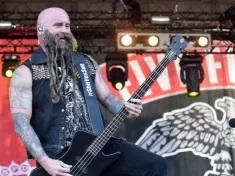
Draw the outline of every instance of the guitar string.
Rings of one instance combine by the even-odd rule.
[[[87,165],[83,170],[85,170],[87,166],[89,165],[89,163],[91,162],[95,156],[92,156],[86,162],[89,162],[89,163],[80,163],[84,165],[82,167],[84,167],[85,165]],[[138,93],[139,90],[141,90],[141,89],[138,89],[138,91],[136,92],[136,94],[133,94],[132,99],[134,97],[134,95],[139,96]],[[161,70],[161,67],[157,67],[157,69],[155,71],[159,68],[160,70],[162,71],[163,69]],[[164,64],[164,62],[162,62],[161,66]],[[159,73],[157,73],[157,76],[159,76]],[[169,62],[170,60],[166,61]],[[163,68],[165,69],[165,67],[162,67]],[[148,85],[149,87],[146,88],[149,88],[150,86]],[[92,160],[89,162],[90,159]],[[81,174],[84,172],[82,171]],[[154,79],[154,81],[157,79]],[[123,121],[124,119],[121,119]],[[150,75],[153,76],[155,73],[153,75]],[[153,84],[154,82],[151,83]],[[76,172],[77,169],[75,171]],[[165,56],[168,57],[168,56]],[[123,114],[126,115],[126,114]],[[96,142],[96,141],[93,141]],[[81,159],[80,159],[81,162]],[[80,170],[78,171],[79,172]],[[86,159],[86,158],[84,160]],[[167,60],[167,59],[166,60]],[[156,76],[156,75],[155,76]],[[148,81],[148,80],[147,80]],[[147,83],[147,82],[146,82]],[[144,85],[144,84],[143,85]],[[122,115],[122,114],[121,115]],[[116,120],[116,119],[115,119]],[[120,122],[119,122],[120,123]],[[114,130],[115,131],[115,130]],[[105,145],[105,144],[104,144]],[[99,145],[98,146],[99,146]],[[101,146],[102,147],[102,146]],[[99,150],[98,150],[99,151]],[[89,156],[88,157],[89,157]],[[81,168],[82,169],[82,168]]]
[[[78,170],[75,175],[79,174],[79,172],[81,170],[80,176],[82,174],[83,174],[84,171],[87,167],[92,161],[94,157],[93,156],[91,157],[86,158],[86,162],[85,160],[86,163],[82,163],[82,167],[81,167],[79,171]],[[134,95],[133,96],[133,97],[137,96],[139,98],[141,95],[139,95],[139,92],[141,92],[141,94],[144,92],[142,91],[136,91],[138,92]],[[119,120],[118,118],[118,123],[120,123],[120,120],[122,121],[124,119],[121,119]],[[148,84],[147,87],[150,87],[150,84]],[[144,86],[142,90],[146,88]],[[121,117],[123,115],[121,112]],[[162,70],[162,68],[159,69]],[[151,79],[150,81],[152,82]],[[124,114],[126,115],[125,112]],[[148,83],[147,81],[146,83]]]
[[[73,172],[77,172],[75,171],[79,168],[76,168],[76,165],[80,163],[81,164],[77,167],[81,167],[79,166],[84,164],[80,161],[83,159],[82,158],[74,165],[73,169],[69,172],[72,173],[74,169],[77,169]],[[89,161],[89,157],[96,157],[92,155],[93,156],[88,156],[92,154],[88,151],[83,155],[83,156],[87,154],[86,158],[84,158],[84,160],[88,159]],[[104,136],[103,138],[106,138],[108,136],[100,135],[101,136],[99,137]],[[121,119],[116,119],[112,122],[117,121]],[[95,142],[97,141],[94,141],[92,145],[95,145]],[[101,145],[100,147],[98,143],[98,147],[102,148]],[[99,151],[100,150],[95,151],[98,153]],[[108,129],[108,125],[107,128],[105,129]],[[87,163],[83,163],[85,164]],[[101,139],[102,141],[102,138]]]
[[[88,154],[89,155],[90,153],[88,150],[83,156],[75,165],[73,168],[70,173],[72,173],[74,169],[75,168],[76,168],[74,172],[76,172],[79,167],[82,164],[83,165],[77,173],[78,175],[78,173],[81,169],[83,170],[85,170],[86,168],[87,167],[96,155],[94,157],[93,155],[89,157],[89,156],[86,157],[84,159],[84,156]],[[143,84],[143,89],[138,89],[136,93],[132,94],[134,95],[128,100],[135,97],[136,95],[138,99],[139,98],[142,97],[137,93],[140,91],[141,91],[146,88],[147,88],[148,91],[148,88],[151,86],[146,83],[149,81],[149,79],[146,79],[148,80],[144,83]],[[158,69],[161,71],[164,71],[162,70],[166,68],[161,66],[165,64],[163,61],[162,64],[160,64],[160,66],[156,68],[156,69],[150,77],[154,75],[155,74],[154,72],[158,70]],[[101,139],[98,137],[97,136],[97,140],[94,141],[92,146],[97,143],[98,139],[98,138]],[[121,122],[125,119],[119,119],[115,118],[114,121],[114,122],[118,120],[121,120]],[[171,60],[165,59],[164,61],[168,62]],[[120,112],[119,116],[123,115],[122,111],[121,109],[121,114]],[[166,58],[167,58],[170,53],[170,51],[166,56]],[[153,81],[153,79],[151,80],[150,78],[151,82],[152,82],[151,84],[155,83],[151,81]],[[85,163],[84,163],[80,161],[85,160]],[[124,116],[128,115],[127,114],[126,115],[124,110]],[[147,87],[145,87],[144,88],[145,84],[147,84]],[[79,166],[75,166],[80,163],[81,163]],[[159,74],[158,72],[157,75],[154,76],[159,76]],[[93,147],[91,147],[89,148],[92,150],[95,150],[91,148]],[[105,140],[107,136],[104,136]],[[107,126],[107,130],[108,128],[110,126]],[[101,133],[100,137],[103,135]],[[99,147],[100,147],[99,144],[97,144],[98,146]],[[101,148],[103,147],[101,143]],[[81,173],[82,174],[84,171],[81,172]],[[175,47],[174,45],[173,49]],[[119,122],[118,122],[119,124],[121,123]],[[112,130],[111,133],[113,133]],[[85,166],[86,164],[87,166],[85,167]],[[84,169],[81,168],[84,167]],[[155,78],[154,81],[156,80]],[[88,157],[88,161],[87,158],[87,157]],[[90,160],[91,158],[91,161],[89,161]],[[112,124],[111,122],[110,124]],[[95,152],[97,152],[96,150]],[[86,162],[90,162],[88,163]],[[139,96],[141,97],[138,97]],[[98,151],[99,153],[99,150]]]
[[[85,162],[83,162],[82,161],[81,166],[78,172],[77,170],[77,172],[78,174],[81,169],[82,171],[81,175],[85,169],[86,170],[87,167],[94,158],[94,156],[88,156],[85,158]],[[122,119],[118,121],[119,124],[121,120],[122,122]],[[98,147],[101,148],[100,145],[102,144],[98,145]],[[98,148],[96,149],[97,150],[98,150]],[[106,136],[105,138],[107,138]],[[99,152],[95,152],[97,153]]]
[[[143,92],[143,89],[139,89],[137,90],[136,95],[139,96],[138,90],[139,92],[142,91]],[[165,67],[162,67],[162,65],[164,65],[165,63],[162,63],[160,66],[164,69],[165,69]],[[147,90],[150,87],[149,84],[148,84]],[[152,81],[155,81],[156,79],[152,79]],[[134,95],[132,96],[133,99]],[[122,112],[122,110],[119,111]],[[143,85],[145,85],[144,83]],[[145,92],[146,90],[144,90]],[[101,138],[100,140],[102,140]],[[99,146],[99,144],[97,144]],[[92,149],[92,147],[90,149]],[[170,60],[168,61],[169,62]],[[151,78],[150,79],[151,80]],[[144,93],[146,93],[144,92]],[[111,132],[112,133],[112,131]],[[159,74],[159,73],[158,74]],[[140,87],[141,88],[141,87]],[[145,88],[144,89],[145,89]],[[138,97],[139,98],[139,97]],[[110,123],[111,124],[111,123]],[[114,130],[115,131],[115,130]],[[96,146],[97,147],[97,146]],[[94,149],[93,149],[94,150]]]
[[[85,161],[85,163],[83,163],[82,167],[79,167],[81,168],[77,171],[74,172],[76,173],[75,176],[77,176],[77,174],[79,174],[78,176],[79,176],[84,173],[84,172],[89,165],[93,160],[95,157],[93,154],[92,156],[87,158]],[[102,150],[102,147],[101,148]],[[79,173],[80,171],[80,174]]]
[[[89,163],[87,164],[87,163],[81,163],[83,165],[82,167],[84,167],[85,165],[89,165],[90,162],[91,162],[95,156],[91,156],[91,158],[89,159],[86,162],[88,161]],[[136,95],[136,96],[139,96],[138,93],[139,90],[142,90],[142,89],[138,89],[138,91],[135,94],[133,94],[133,96],[131,98],[133,98]],[[155,72],[157,69],[160,69],[161,71],[164,69],[161,70],[161,67],[158,67],[156,69]],[[162,64],[160,66],[162,66],[163,64],[166,64],[163,61]],[[167,62],[169,62],[170,60],[168,60],[166,59]],[[148,85],[147,89],[151,86]],[[95,142],[97,142],[97,140],[96,141],[94,141],[94,144],[95,144]],[[157,73],[157,76],[159,75],[159,73]],[[153,73],[153,75],[150,76],[153,76],[155,73]],[[121,119],[122,122],[124,119]],[[90,159],[92,159],[92,160],[89,162]],[[165,67],[162,67],[163,68],[165,69]],[[114,121],[117,120],[116,118]],[[80,159],[81,162],[82,158]],[[154,81],[157,79],[154,79]],[[146,81],[146,84],[148,80]],[[86,160],[86,158],[83,159]],[[86,169],[87,166],[84,169]],[[76,172],[77,169],[74,172]],[[151,83],[153,84],[154,82]],[[123,114],[121,113],[122,116]],[[168,57],[167,55],[166,57]],[[124,114],[125,116],[126,114]],[[89,156],[87,156],[88,158]],[[145,84],[142,84],[145,85]],[[84,156],[85,154],[83,155]],[[76,166],[73,166],[76,167]],[[78,171],[79,172],[80,170]],[[121,123],[119,122],[119,123]],[[91,148],[92,149],[92,147]],[[83,172],[81,174],[83,173]],[[173,47],[174,48],[174,47]],[[156,76],[156,75],[155,75]],[[144,88],[145,89],[145,88]],[[115,130],[114,130],[115,131]],[[102,135],[101,135],[102,136]],[[99,146],[99,145],[98,145]],[[97,147],[97,146],[96,146]],[[101,146],[102,147],[102,146]],[[99,150],[98,150],[99,151]],[[96,151],[97,152],[97,151]],[[82,168],[81,169],[82,169]]]

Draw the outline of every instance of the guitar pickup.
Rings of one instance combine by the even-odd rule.
[[[84,164],[80,163],[81,156],[76,156],[76,160],[79,162],[75,164],[81,165],[81,167],[85,165]],[[88,171],[87,167],[85,170],[81,169],[84,171],[82,171],[85,175]],[[85,164],[87,164],[86,162]]]

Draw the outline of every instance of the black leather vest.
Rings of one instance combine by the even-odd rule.
[[[49,157],[53,158],[57,158],[63,150],[65,145],[66,140],[65,136],[66,132],[66,109],[65,104],[62,99],[56,104],[53,103],[50,96],[50,77],[47,66],[47,59],[45,53],[40,46],[32,55],[29,59],[22,63],[22,64],[27,66],[31,71],[33,78],[33,83],[32,92],[33,96],[32,109],[32,115],[30,123],[33,128],[38,136],[43,148]],[[79,87],[81,91],[81,83],[79,80]],[[28,158],[32,158],[32,156],[28,153]],[[94,80],[94,75],[91,74],[91,75]]]

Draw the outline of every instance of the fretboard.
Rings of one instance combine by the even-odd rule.
[[[116,131],[128,115],[128,112],[124,106],[114,118],[107,126],[104,130],[95,140],[90,146],[87,150],[94,155],[94,156],[98,154],[99,152],[112,136]],[[169,55],[165,57],[142,84],[137,90],[130,98],[128,101],[129,103],[130,101],[130,99],[141,99],[150,88],[159,76],[164,70],[167,67],[171,60],[169,59]]]

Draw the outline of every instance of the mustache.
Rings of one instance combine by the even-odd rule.
[[[65,39],[67,41],[71,41],[72,39],[72,38],[71,34],[59,33],[55,35],[55,41],[57,42],[61,39]]]
[[[57,59],[57,58],[60,54],[65,55],[67,56],[64,57],[71,57],[67,55],[71,55],[72,55],[73,45],[72,34],[66,33],[58,33],[54,35],[52,34],[47,30],[45,31],[44,40],[44,45],[46,49],[46,53],[48,57],[48,58],[52,58]],[[63,42],[60,40],[63,39]]]
[[[72,43],[72,34],[62,33],[57,33],[56,35],[52,35],[47,29],[45,32],[44,39],[44,41],[43,42],[45,46],[49,48],[53,48],[53,44],[55,46],[60,43],[60,39],[64,39],[68,44]]]

